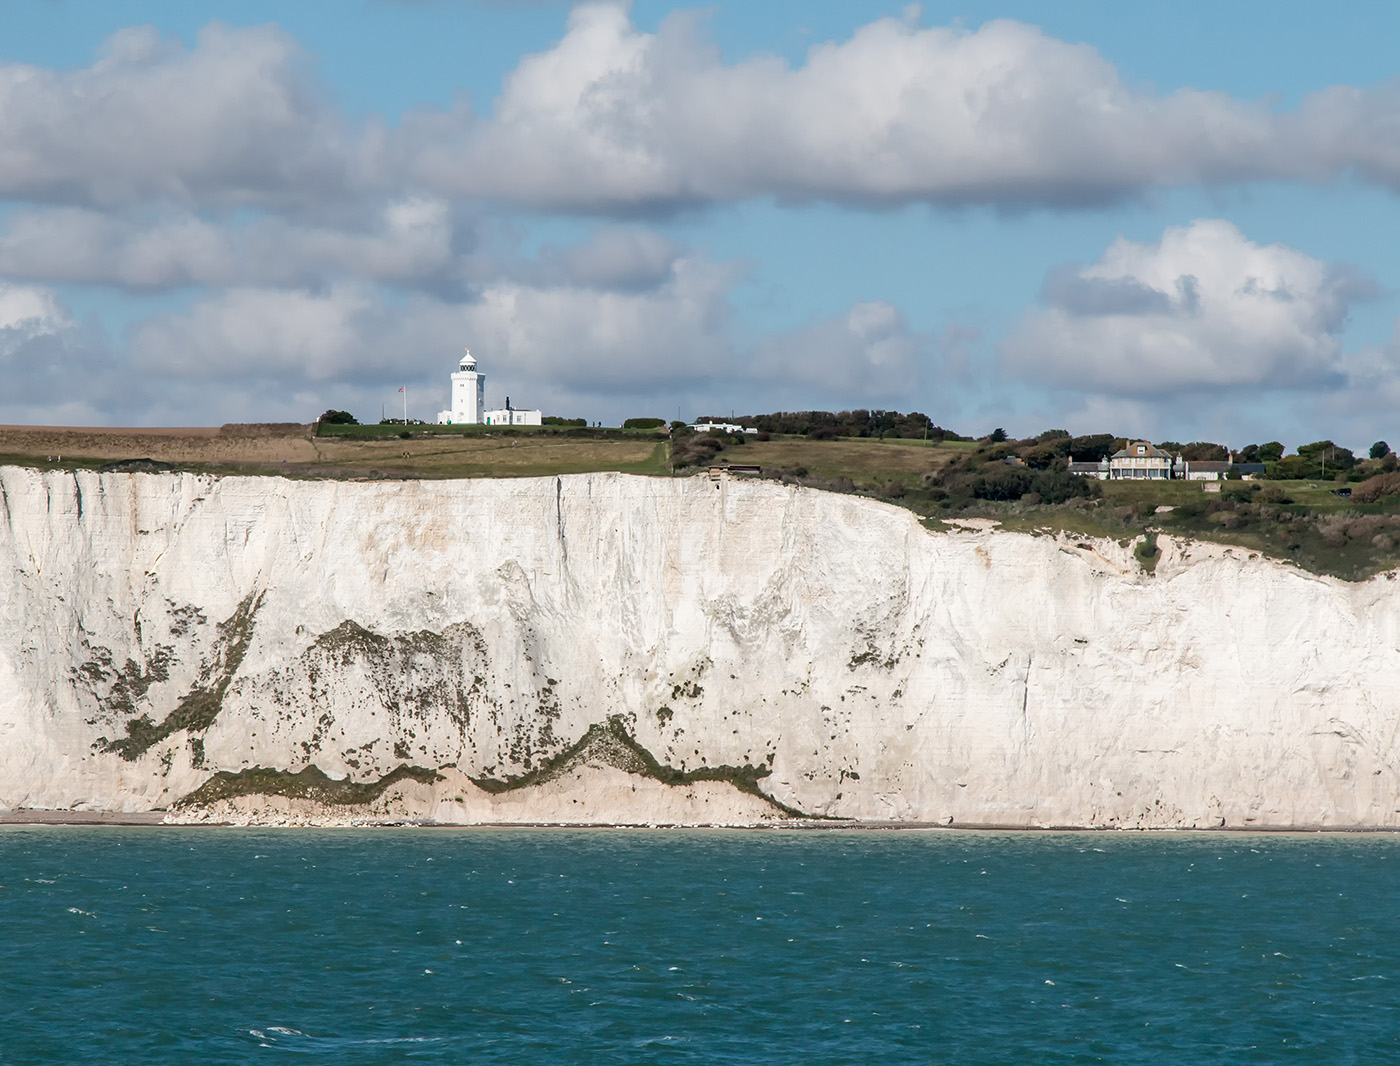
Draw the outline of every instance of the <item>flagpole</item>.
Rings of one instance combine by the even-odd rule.
[[[408,424],[407,413],[407,397],[406,386],[401,390],[404,394],[404,424],[406,428]]]

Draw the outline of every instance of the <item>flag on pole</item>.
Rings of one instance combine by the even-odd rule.
[[[397,391],[401,393],[406,391],[404,387],[400,387]]]

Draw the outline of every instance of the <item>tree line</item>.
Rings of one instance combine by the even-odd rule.
[[[720,415],[699,417],[696,422],[714,421],[741,425],[766,433],[807,436],[816,439],[833,439],[837,437],[927,439],[931,441],[954,440],[969,441],[973,439],[935,425],[927,415],[917,411],[906,413],[889,410],[856,409],[845,411],[783,411],[766,414],[735,416]]]

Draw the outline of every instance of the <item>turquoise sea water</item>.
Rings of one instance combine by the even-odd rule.
[[[0,1063],[27,1063],[834,1063],[1400,1063],[1400,840],[1390,837],[969,834],[965,833],[353,830],[0,828]]]

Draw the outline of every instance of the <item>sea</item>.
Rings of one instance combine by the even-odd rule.
[[[1400,839],[1387,835],[1052,833],[1032,832],[150,828],[0,827],[0,1062],[7,1064],[442,1063],[755,1064],[1400,1063]]]

